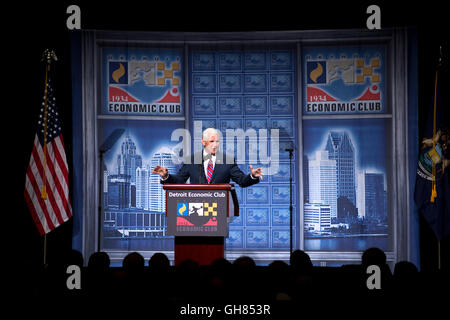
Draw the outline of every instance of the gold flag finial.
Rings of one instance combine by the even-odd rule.
[[[49,49],[45,49],[42,55],[41,61],[43,61],[50,65],[52,61],[56,61],[58,60],[54,50]]]

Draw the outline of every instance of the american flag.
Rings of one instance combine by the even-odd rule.
[[[48,77],[46,80],[46,88],[39,116],[38,124],[31,155],[30,160],[26,174],[25,189],[25,199],[34,221],[41,235],[46,234],[60,225],[71,217],[72,211],[69,199],[68,168],[59,118],[54,95],[50,73],[47,68]]]

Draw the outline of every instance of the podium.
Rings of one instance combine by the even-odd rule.
[[[187,259],[195,260],[199,265],[210,265],[215,259],[224,258],[224,240],[228,235],[228,223],[232,221],[233,217],[239,215],[239,206],[235,190],[233,184],[166,184],[162,186],[166,193],[166,202],[167,234],[175,237],[174,242],[174,248],[175,266]]]

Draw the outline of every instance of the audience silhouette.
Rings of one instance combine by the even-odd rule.
[[[311,260],[308,254],[301,250],[298,249],[293,251],[290,257],[290,264],[292,269],[296,272],[302,274],[310,274],[313,268],[313,265]]]
[[[150,270],[157,272],[164,272],[168,271],[170,266],[170,262],[168,258],[165,254],[158,252],[153,254],[148,263]]]
[[[92,296],[101,296],[105,297],[111,293],[113,289],[112,282],[113,278],[110,272],[110,259],[108,254],[104,252],[95,252],[89,258],[86,272],[87,278],[86,289],[88,294]]]
[[[40,279],[32,282],[33,288],[29,291],[38,296],[62,297],[66,296],[81,298],[86,297],[91,303],[98,300],[109,301],[119,296],[127,303],[137,301],[158,306],[169,306],[192,303],[265,303],[277,305],[287,303],[294,308],[304,305],[320,307],[326,296],[334,298],[332,300],[326,299],[329,306],[340,307],[344,303],[361,301],[370,301],[392,306],[395,295],[411,298],[415,302],[424,288],[429,292],[434,289],[432,284],[438,284],[442,274],[435,275],[430,285],[415,265],[407,261],[396,262],[393,274],[388,264],[386,254],[378,248],[369,248],[363,252],[360,264],[346,265],[339,267],[314,266],[308,254],[301,250],[294,250],[290,256],[289,263],[275,259],[266,266],[259,266],[251,256],[240,256],[232,262],[224,258],[214,260],[211,265],[203,266],[192,260],[184,260],[176,266],[171,266],[169,258],[162,252],[154,253],[149,259],[147,268],[144,257],[138,252],[130,252],[123,258],[121,267],[112,267],[109,255],[105,252],[95,252],[90,256],[86,267],[83,267],[83,258],[80,252],[73,250],[54,259],[47,267],[42,269]],[[66,289],[67,274],[65,270],[68,265],[78,265],[82,270],[82,289],[77,291]],[[375,291],[368,288],[366,282],[369,276],[367,268],[374,265],[378,266],[381,273],[381,289]],[[289,310],[284,305],[280,310]]]
[[[368,270],[369,266],[374,265],[378,266],[380,269],[381,275],[380,273],[381,279],[381,290],[384,292],[392,286],[392,274],[390,269],[387,263],[387,258],[385,253],[381,249],[374,247],[365,250],[362,255],[361,259],[362,271],[366,275],[362,278],[365,282],[368,275],[369,277],[370,270]],[[372,290],[373,293],[379,293],[379,291]]]

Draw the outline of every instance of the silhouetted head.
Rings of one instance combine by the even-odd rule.
[[[380,266],[380,267],[385,265],[386,263],[386,255],[381,249],[374,247],[371,248],[367,249],[363,252],[362,257],[362,265],[365,266],[375,265]]]
[[[225,271],[229,270],[232,265],[230,261],[224,258],[217,258],[212,262],[211,267],[216,271]]]
[[[109,268],[110,264],[110,259],[107,253],[105,252],[94,252],[90,257],[88,263],[88,267],[89,269],[100,270],[105,270]]]
[[[271,274],[275,276],[285,276],[289,269],[289,265],[285,262],[280,260],[274,260],[268,265],[268,269]]]
[[[297,249],[293,251],[290,257],[290,264],[293,269],[297,271],[304,272],[309,272],[311,271],[313,266],[310,258],[308,254],[302,250]]]
[[[130,252],[124,259],[122,264],[124,271],[130,273],[139,272],[143,270],[144,268],[145,262],[143,256],[137,252]]]
[[[170,266],[170,262],[167,256],[160,252],[158,252],[153,254],[151,258],[149,260],[148,264],[151,270],[167,270]]]
[[[233,266],[235,266],[238,270],[243,271],[249,271],[253,270],[256,266],[255,261],[250,257],[246,256],[242,256],[238,258],[233,262]]]
[[[285,270],[288,266],[286,262],[279,260],[274,260],[268,265],[270,269],[275,270]]]

